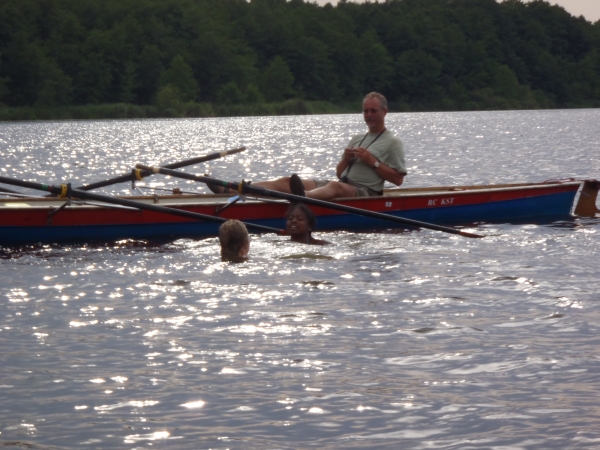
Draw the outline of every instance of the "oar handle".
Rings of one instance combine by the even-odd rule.
[[[137,168],[150,171],[154,173],[159,173],[185,179],[192,180],[236,190],[241,194],[249,193],[309,204],[350,213],[409,225],[419,227],[445,232],[471,238],[481,238],[485,236],[452,228],[420,221],[368,210],[361,209],[336,203],[270,190],[243,182],[237,183],[233,183],[209,177],[184,173],[160,167],[153,167],[137,164]]]
[[[85,191],[92,190],[120,183],[132,181],[139,181],[147,176],[151,175],[151,171],[134,171],[114,178],[76,187],[74,189]],[[170,169],[176,169],[193,165],[223,157],[229,155],[241,152],[246,150],[246,147],[239,147],[241,148],[232,149],[219,152],[174,163],[167,164],[161,167],[164,167]]]

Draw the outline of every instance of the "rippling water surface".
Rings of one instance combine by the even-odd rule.
[[[250,261],[242,264],[221,263],[217,239],[180,240],[167,244],[129,242],[101,245],[27,247],[0,251],[0,446],[41,449],[69,448],[280,449],[313,448],[528,449],[600,448],[600,295],[598,266],[600,219],[576,219],[552,224],[489,224],[476,228],[488,238],[476,240],[425,230],[372,233],[319,233],[334,244],[326,247],[302,246],[273,235],[253,236]],[[129,170],[136,163],[166,163],[244,145],[248,151],[188,170],[231,180],[265,178],[295,173],[330,178],[340,153],[351,135],[365,130],[360,115],[216,119],[14,123],[0,123],[1,174],[41,182],[101,180]],[[569,177],[599,178],[599,110],[518,112],[390,114],[386,124],[404,140],[409,172],[406,187],[532,181]],[[204,189],[172,179],[148,178],[144,187]],[[102,192],[127,194],[129,186],[119,185]]]

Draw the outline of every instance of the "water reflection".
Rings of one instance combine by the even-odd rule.
[[[600,311],[597,304],[598,219],[578,219],[547,224],[478,224],[489,238],[470,240],[425,230],[372,233],[322,233],[332,246],[308,249],[273,235],[253,236],[251,259],[240,266],[221,263],[217,239],[152,242],[129,241],[66,246],[34,246],[0,251],[0,297],[4,299],[0,327],[0,389],[4,422],[0,427],[1,439],[37,447],[112,448],[160,445],[172,448],[447,448],[595,448],[600,411],[596,404]],[[246,144],[250,149],[243,156],[214,161],[199,170],[234,179],[285,175],[292,171],[330,177],[340,149],[362,120],[352,116],[306,117],[16,124],[1,150],[12,176],[96,181],[139,162],[163,163]],[[408,186],[540,180],[569,172],[588,177],[594,164],[595,127],[585,130],[585,114],[595,120],[597,111],[572,111],[582,148],[557,138],[566,116],[553,112],[393,114],[390,123],[404,137],[411,168]],[[565,161],[560,152],[568,146],[574,157]],[[147,181],[173,187],[174,179]],[[113,188],[128,193],[127,185]]]

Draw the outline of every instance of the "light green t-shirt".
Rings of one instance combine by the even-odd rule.
[[[366,138],[364,134],[354,136],[349,143],[349,147],[358,147],[361,141],[360,147],[367,148],[378,160],[402,174],[407,174],[403,145],[402,142],[389,131],[386,131],[377,139],[378,133],[368,133]],[[353,181],[361,185],[379,192],[383,190],[384,180],[377,174],[373,168],[356,159],[351,166],[347,167],[342,174],[342,177],[346,176]]]

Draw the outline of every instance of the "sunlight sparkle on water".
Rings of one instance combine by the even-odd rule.
[[[478,241],[427,230],[323,231],[317,219],[316,237],[330,241],[333,245],[308,247],[271,233],[251,236],[250,260],[241,264],[222,263],[218,238],[156,242],[93,243],[0,249],[0,293],[4,309],[0,319],[2,404],[7,416],[0,431],[3,440],[44,448],[215,448],[478,448],[597,448],[598,437],[597,381],[600,313],[597,288],[598,218],[566,220],[547,224],[471,223],[468,229],[488,236]],[[340,154],[350,137],[365,130],[360,113],[324,116],[2,123],[0,146],[6,177],[94,182],[128,171],[137,163],[164,164],[246,145],[248,151],[185,169],[188,173],[206,173],[229,180],[278,178],[295,172],[332,180]],[[409,171],[402,188],[541,181],[562,176],[598,178],[598,109],[558,111],[513,111],[437,113],[388,113],[385,124],[403,138]],[[147,184],[207,193],[205,186],[156,175]],[[128,183],[101,189],[104,194],[133,194]]]
[[[188,409],[197,409],[202,408],[205,404],[205,402],[200,400],[197,401],[189,402],[180,405]]]

